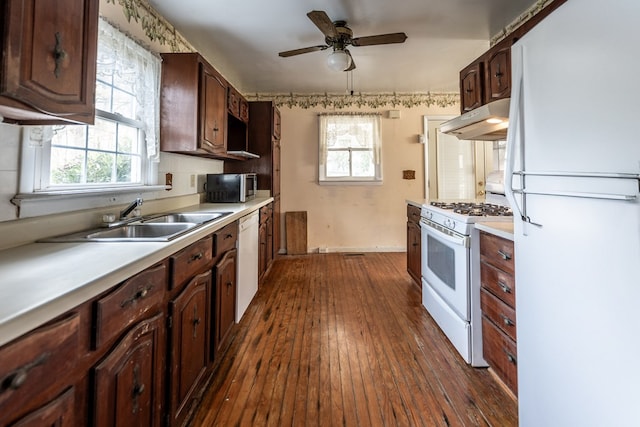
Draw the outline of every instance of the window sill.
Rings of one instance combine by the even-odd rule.
[[[75,189],[51,191],[44,191],[29,193],[19,193],[10,200],[18,209],[18,218],[24,218],[55,214],[87,209],[100,208],[126,204],[131,202],[132,198],[131,194],[138,194],[150,192],[163,191],[169,187],[163,185],[150,185],[146,186],[107,187],[91,189]]]
[[[384,181],[380,180],[319,180],[318,184],[322,186],[334,186],[332,185],[339,186],[361,186],[382,185]]]

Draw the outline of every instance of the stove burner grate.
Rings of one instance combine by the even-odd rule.
[[[448,210],[452,210],[454,213],[469,216],[513,216],[513,213],[510,208],[504,206],[488,203],[460,202],[431,202],[430,204],[435,207]]]

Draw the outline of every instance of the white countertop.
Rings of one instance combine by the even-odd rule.
[[[224,211],[233,213],[168,242],[122,242],[34,243],[0,251],[0,346],[16,338],[94,297],[143,270],[153,265],[192,243],[272,201],[271,197],[263,197],[241,204],[202,204],[178,210],[183,211]]]
[[[495,222],[488,221],[484,222],[479,222],[475,224],[475,228],[482,231],[513,241],[514,239],[514,231],[513,222]]]

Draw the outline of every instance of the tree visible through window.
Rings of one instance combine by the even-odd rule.
[[[320,137],[319,146],[319,182],[343,182],[381,181],[380,130],[380,116],[376,114],[354,114],[324,115],[319,116]]]
[[[49,164],[48,187],[85,187],[144,184],[144,170],[148,159],[157,156],[157,99],[159,95],[159,76],[160,60],[104,21],[100,20],[96,84],[96,117],[94,126],[76,125],[57,126],[53,128]]]

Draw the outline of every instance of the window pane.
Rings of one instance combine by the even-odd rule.
[[[94,151],[89,151],[87,154],[87,176],[86,183],[108,183],[112,181],[113,170],[115,159],[115,154],[111,153],[98,152]]]
[[[129,126],[123,124],[119,124],[118,129],[118,146],[117,151],[120,152],[136,154],[140,154],[140,146],[138,138],[139,132],[137,128]]]
[[[132,156],[119,154],[117,157],[117,168],[116,175],[117,173],[116,180],[118,182],[131,182],[132,170]]]
[[[349,151],[331,151],[327,154],[326,177],[342,177],[350,175],[349,168]]]
[[[373,155],[371,151],[352,151],[352,175],[358,177],[373,177],[375,174],[375,170],[373,162]]]
[[[86,132],[87,126],[75,125],[71,125],[69,126],[63,126],[54,130],[54,132],[51,143],[55,146],[61,146],[72,147],[85,148],[86,144]]]
[[[116,123],[102,119],[96,117],[95,125],[89,128],[88,148],[112,151],[115,151],[116,147]]]
[[[66,184],[78,184],[83,182],[82,178],[84,161],[84,150],[71,149],[65,148],[52,147],[51,152],[51,163],[50,180],[51,184],[55,184],[59,185]],[[84,128],[83,125],[78,127]]]
[[[137,72],[133,68],[129,67],[126,69],[122,69],[115,72],[113,76],[114,82],[114,87],[118,88],[129,93],[133,93],[134,89],[134,84],[137,79]]]
[[[96,109],[107,111],[111,112],[111,87],[102,82],[98,81],[96,83],[96,95],[95,99],[96,105]]]
[[[136,101],[134,96],[128,93],[122,91],[114,87],[113,96],[113,113],[116,113],[128,118],[132,119],[136,119]]]

